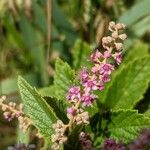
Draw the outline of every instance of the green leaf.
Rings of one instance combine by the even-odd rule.
[[[6,79],[2,81],[1,80],[0,87],[1,91],[0,89],[0,95],[4,94],[8,94],[17,92],[18,91],[17,82],[17,78],[9,78],[7,79]],[[38,78],[37,74],[30,72],[32,73],[30,73],[23,75],[23,79],[24,77],[28,82],[34,86],[39,86],[38,79]]]
[[[35,25],[46,35],[47,35],[47,21],[45,13],[45,11],[37,2],[33,1],[33,7],[34,21]]]
[[[54,95],[58,97],[55,97],[61,100],[64,99],[65,101],[66,94],[70,86],[73,85],[74,80],[75,76],[75,71],[71,69],[71,68],[67,63],[62,61],[63,60],[57,59],[56,62],[55,69],[56,71],[54,77],[54,89],[56,89],[52,91],[56,94]]]
[[[68,120],[66,116],[66,109],[68,105],[68,103],[66,99],[66,95],[68,90],[71,85],[73,85],[75,76],[75,71],[71,69],[71,67],[66,63],[59,59],[56,60],[55,68],[55,72],[56,70],[54,77],[54,84],[49,87],[46,87],[39,90],[40,94],[44,97],[49,97],[53,99],[48,100],[48,102],[50,105],[54,110],[59,119],[61,119],[65,124]]]
[[[16,27],[15,29],[15,24],[13,20],[11,14],[10,16],[4,17],[3,22],[3,24],[7,31],[7,34],[8,32],[11,37],[12,37],[14,43],[10,44],[13,45],[14,45],[15,42],[16,46],[17,44],[17,47],[22,48],[24,48],[24,42],[22,37],[20,33],[19,35],[19,31],[18,33]]]
[[[64,101],[56,99],[52,98],[54,99],[49,99],[48,97],[47,101],[48,103],[53,109],[58,118],[64,122],[64,123],[68,123],[68,119],[66,113],[67,105],[68,104],[64,102]]]
[[[67,105],[67,101],[66,100],[62,101],[64,100],[60,100],[55,98],[58,97],[55,91],[56,90],[58,89],[53,85],[52,86],[43,88],[39,90],[39,94],[40,93],[42,97],[48,97],[47,100],[47,101],[49,104],[53,109],[58,118],[64,122],[65,123],[69,122],[68,121],[66,114]]]
[[[38,128],[41,133],[42,134],[47,137],[51,136],[53,130],[51,126],[56,120],[57,119],[53,112],[45,101],[38,93],[35,88],[33,88],[21,77],[19,77],[18,80],[18,84],[20,92],[23,102],[25,109],[26,114],[30,117],[34,125]]]
[[[89,66],[89,62],[88,59],[90,55],[91,51],[92,53],[91,49],[90,45],[89,45],[81,40],[79,39],[78,39],[75,44],[73,50],[73,59],[74,57],[73,64],[75,69],[80,69],[80,67],[85,66]]]
[[[124,109],[131,109],[135,106],[137,102],[143,98],[143,95],[148,87],[148,83],[150,82],[150,57],[144,57],[140,59],[138,59],[129,63],[121,69],[117,73],[112,82],[107,92],[104,102],[107,107],[113,109],[113,110]]]
[[[41,45],[41,41],[43,41],[43,37],[40,33],[36,31],[32,24],[30,23],[28,18],[22,13],[21,12],[20,19],[20,26],[21,32],[23,36],[26,47],[26,48],[30,50],[30,53],[32,57],[33,61],[34,64],[37,69],[39,74],[40,74],[41,82],[42,80],[42,85],[47,85],[48,83],[48,75],[46,69],[46,67],[45,62],[46,64],[45,57],[44,46],[43,42]]]
[[[135,46],[131,49],[129,50],[123,61],[123,64],[126,65],[126,63],[130,62],[137,58],[140,58],[149,54],[149,46],[146,44],[140,41],[136,41],[135,44]]]
[[[71,69],[71,68],[67,63],[62,61],[63,60],[57,59],[56,61],[55,68],[55,72],[56,70],[54,77],[54,84],[51,86],[44,89],[39,92],[43,95],[41,96],[48,96],[52,98],[57,98],[57,99],[66,101],[65,97],[66,97],[67,92],[70,86],[73,85],[75,76],[75,71]]]
[[[137,114],[139,113],[135,110],[119,110],[121,111],[112,112],[111,117],[111,122],[108,126],[108,130],[110,133],[110,138],[112,138],[120,141],[120,140],[124,142],[125,143],[129,142],[130,140],[135,138],[138,134],[141,129],[146,127],[150,127],[150,119],[141,114]]]
[[[145,19],[142,19],[137,22],[137,23],[130,28],[134,34],[134,36],[137,36],[138,38],[142,38],[142,37],[145,33],[148,29],[149,31],[150,25],[150,15],[147,16],[143,18]]]
[[[52,7],[53,5],[52,14],[52,19],[54,23],[63,34],[64,34],[66,38],[66,42],[69,46],[73,46],[72,45],[74,42],[77,36],[76,32],[73,29],[71,24],[66,18],[66,17],[61,9],[58,4],[56,0],[52,0]]]
[[[124,23],[128,26],[132,25],[138,21],[143,17],[150,14],[150,8],[149,10],[150,2],[149,0],[144,0],[136,4],[124,14],[119,18],[119,22],[120,22]]]

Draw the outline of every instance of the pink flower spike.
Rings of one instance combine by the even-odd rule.
[[[98,62],[98,59],[104,56],[101,54],[102,53],[98,51],[98,49],[93,53],[91,54],[90,58],[92,62]]]
[[[113,56],[116,61],[117,64],[119,65],[122,61],[122,52],[116,52]]]
[[[93,102],[96,97],[95,95],[87,93],[86,93],[84,94],[83,94],[81,98],[83,106],[92,106]]]
[[[69,90],[67,97],[66,97],[68,100],[75,101],[79,99],[80,99],[80,87],[78,86],[73,86],[75,87],[71,87]]]
[[[104,54],[104,58],[110,58],[111,57],[111,53],[109,51],[105,51]]]
[[[101,63],[100,73],[103,74],[109,74],[110,75],[112,70],[114,70],[114,65],[107,63],[103,63],[102,65]]]

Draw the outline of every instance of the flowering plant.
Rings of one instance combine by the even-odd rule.
[[[66,63],[59,59],[56,62],[56,72],[54,78],[54,84],[39,91],[32,87],[21,77],[18,78],[18,84],[23,103],[17,106],[16,103],[11,102],[8,104],[5,103],[6,96],[1,97],[0,104],[4,113],[4,117],[9,121],[16,117],[19,122],[19,126],[25,131],[32,125],[38,129],[37,136],[48,141],[47,149],[57,150],[62,148],[67,149],[74,149],[76,150],[81,149],[85,150],[100,149],[110,149],[111,145],[116,147],[116,149],[121,150],[125,148],[122,144],[116,143],[120,141],[124,143],[127,143],[138,135],[141,128],[150,127],[150,118],[143,114],[138,113],[135,109],[136,104],[141,100],[141,97],[147,88],[149,82],[148,77],[150,74],[150,57],[146,56],[129,62],[124,66],[125,62],[119,67],[122,62],[123,52],[123,41],[128,37],[123,32],[125,28],[125,24],[110,22],[108,29],[110,31],[110,35],[102,38],[102,50],[97,49],[92,52],[89,51],[86,55],[90,54],[89,61],[85,60],[83,56],[77,58],[77,54],[74,55],[74,68],[77,70],[78,74]],[[86,50],[90,49],[87,44],[83,44]],[[132,56],[131,53],[125,61]],[[81,70],[77,67],[82,65]],[[113,76],[110,75],[114,72]],[[47,102],[43,99],[46,98]],[[79,44],[82,41],[78,41]]]

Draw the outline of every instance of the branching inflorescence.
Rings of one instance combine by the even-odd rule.
[[[122,33],[125,28],[125,25],[120,23],[115,24],[114,22],[110,22],[108,28],[112,35],[102,38],[102,45],[105,51],[102,53],[97,49],[91,54],[90,59],[92,66],[89,70],[85,67],[80,71],[79,75],[80,85],[73,85],[68,91],[66,98],[71,105],[72,106],[67,108],[67,116],[69,120],[68,124],[64,124],[60,119],[52,126],[55,132],[51,135],[51,140],[53,143],[51,150],[58,150],[67,140],[66,131],[72,131],[74,125],[86,124],[85,125],[89,124],[89,115],[85,108],[93,105],[94,100],[98,97],[93,92],[97,90],[101,91],[104,89],[105,83],[110,81],[110,76],[112,72],[115,68],[115,64],[118,65],[122,62],[122,55],[123,41],[127,38],[126,34]],[[10,121],[14,118],[18,118],[20,128],[26,131],[28,127],[32,124],[31,120],[24,114],[23,109],[23,104],[16,105],[16,103],[10,102],[7,104],[5,102],[6,97],[4,96],[0,98],[0,105],[2,108],[5,119]],[[83,148],[83,149],[90,150],[92,149],[92,143],[89,137],[85,132],[80,132],[79,139]],[[39,135],[41,138],[40,134]]]
[[[56,124],[53,125],[55,132],[51,137],[51,139],[54,144],[52,145],[52,149],[55,150],[59,149],[60,145],[61,145],[67,141],[67,136],[66,138],[65,133],[67,129],[71,130],[74,124],[75,125],[84,124],[88,124],[89,122],[89,116],[87,111],[85,111],[85,107],[92,106],[95,99],[96,99],[96,95],[92,92],[96,90],[102,91],[104,89],[105,83],[110,81],[110,76],[112,72],[115,68],[115,64],[119,65],[122,61],[122,57],[123,41],[126,39],[127,35],[121,32],[125,29],[125,25],[120,23],[115,24],[114,22],[110,22],[108,28],[111,33],[111,35],[106,37],[103,37],[102,41],[102,45],[104,49],[104,53],[101,53],[98,49],[91,54],[90,59],[93,65],[90,69],[84,68],[81,71],[79,75],[80,83],[80,85],[76,86],[75,85],[70,88],[67,95],[66,99],[71,103],[71,107],[67,108],[67,116],[69,120],[69,122],[66,126],[62,121],[58,120]],[[91,144],[87,144],[86,149],[89,150],[91,149]],[[89,140],[88,141],[88,143],[92,143]]]
[[[19,127],[25,132],[31,124],[32,124],[30,119],[27,117],[25,115],[23,111],[23,104],[19,104],[18,106],[15,102],[10,102],[7,104],[5,103],[6,97],[7,96],[2,96],[0,99],[0,105],[4,113],[3,114],[5,119],[9,121],[11,121],[15,118],[17,118],[19,122]]]

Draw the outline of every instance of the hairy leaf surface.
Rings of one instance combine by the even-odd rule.
[[[112,112],[111,117],[111,122],[108,127],[108,131],[110,132],[110,137],[117,140],[125,142],[125,143],[130,141],[130,140],[135,138],[138,134],[141,129],[146,127],[150,127],[150,119],[141,114],[137,114],[139,113],[135,110],[119,110],[121,111]]]
[[[50,136],[52,133],[53,132],[52,125],[56,120],[57,119],[53,112],[45,101],[38,93],[35,88],[33,88],[21,77],[19,77],[18,80],[18,84],[20,92],[23,102],[25,109],[26,114],[30,117],[34,125],[39,129],[40,133],[44,135],[45,136]]]
[[[71,69],[71,68],[67,63],[62,61],[63,60],[57,59],[56,61],[55,68],[54,83],[52,86],[41,89],[40,92],[42,96],[47,96],[52,98],[56,98],[57,99],[66,101],[65,97],[66,97],[67,92],[70,86],[73,85],[74,80],[75,76],[75,71]]]
[[[110,108],[114,110],[123,109],[131,109],[135,106],[138,101],[142,99],[143,95],[148,87],[148,83],[150,82],[150,77],[149,79],[150,73],[150,57],[144,57],[140,59],[138,59],[128,64],[121,69],[119,71],[114,78],[110,87],[109,88],[104,102],[108,108]]]

